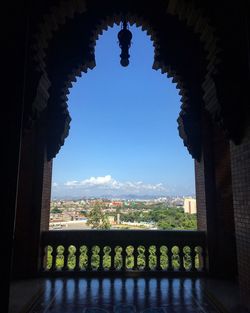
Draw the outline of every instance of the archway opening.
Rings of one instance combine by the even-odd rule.
[[[125,229],[196,229],[196,204],[195,197],[193,160],[184,148],[177,129],[177,119],[180,109],[180,96],[176,85],[171,79],[152,70],[154,56],[153,43],[141,28],[130,26],[133,36],[130,52],[130,65],[126,68],[121,67],[119,63],[120,49],[116,38],[121,26],[115,26],[104,33],[97,42],[96,51],[96,68],[80,78],[73,85],[68,102],[70,114],[72,118],[70,134],[61,151],[54,161],[50,223],[50,229],[84,229],[88,228]]]

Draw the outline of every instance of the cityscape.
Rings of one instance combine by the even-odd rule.
[[[175,230],[188,229],[193,230],[197,228],[196,213],[196,199],[193,197],[176,196],[174,197],[168,196],[166,197],[157,197],[149,199],[123,199],[95,198],[69,199],[60,200],[56,199],[51,200],[50,217],[50,221],[49,226],[50,230],[62,230],[105,229],[120,229],[118,230],[135,229],[154,230],[161,229],[170,230],[177,229]]]

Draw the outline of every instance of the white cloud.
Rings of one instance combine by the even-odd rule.
[[[79,186],[79,181],[69,181],[64,184],[66,186]]]
[[[115,179],[110,175],[106,175],[104,176],[91,177],[81,180],[74,180],[68,181],[64,183],[57,183],[53,182],[52,187],[52,196],[59,197],[69,196],[70,197],[80,197],[84,196],[89,197],[96,197],[108,195],[109,196],[138,195],[138,196],[142,195],[155,196],[183,194],[190,194],[194,193],[194,186],[189,185],[185,184],[180,186],[170,185],[166,186],[165,184],[159,183],[148,183],[141,181],[119,181]]]
[[[159,190],[166,191],[166,189],[163,185],[162,183],[154,184],[146,184],[140,181],[136,182],[126,182],[124,185],[124,186],[136,189],[137,190]]]
[[[85,186],[83,185],[93,186],[108,185],[112,184],[113,180],[111,176],[112,175],[105,175],[107,176],[91,177],[88,179],[84,180],[80,182],[80,185]]]
[[[61,187],[65,190],[70,189],[78,190],[82,192],[91,192],[95,193],[100,192],[106,193],[119,192],[120,194],[125,193],[135,193],[140,194],[138,193],[162,192],[166,192],[167,190],[162,183],[152,184],[148,184],[141,181],[134,181],[136,182],[129,181],[121,182],[116,180],[110,175],[106,175],[104,176],[92,177],[79,181],[74,180],[65,182]]]
[[[96,186],[115,186],[119,184],[118,182],[111,177],[111,175],[105,175],[107,176],[91,177],[90,178],[80,181],[75,181],[77,180],[72,181],[68,181],[63,185],[67,186],[74,186],[78,187],[83,186],[89,187]]]

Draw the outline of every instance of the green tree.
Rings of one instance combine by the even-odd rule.
[[[110,223],[109,222],[108,217],[102,210],[101,204],[97,203],[93,207],[88,214],[88,219],[87,224],[91,226],[92,229],[110,229],[111,227]]]
[[[63,212],[61,210],[56,207],[54,207],[51,211],[51,213],[57,214]]]

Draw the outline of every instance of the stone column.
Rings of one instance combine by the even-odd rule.
[[[202,143],[202,157],[200,162],[195,161],[196,190],[197,202],[197,209],[198,229],[207,231],[207,240],[209,260],[209,271],[212,276],[221,277],[235,277],[237,270],[235,243],[234,216],[232,193],[231,167],[229,143],[222,131],[213,124],[208,115],[204,114],[203,118]]]
[[[236,239],[238,262],[239,283],[242,302],[250,309],[250,233],[250,126],[249,124],[245,137],[240,145],[235,145],[231,142],[231,153],[232,175],[233,194],[234,204],[235,225],[236,233]]]
[[[27,278],[36,276],[39,268],[40,248],[40,235],[42,230],[48,230],[51,186],[52,161],[47,162],[46,145],[46,130],[44,118],[43,116],[36,123],[35,127],[24,134],[22,144],[20,165],[19,189],[17,201],[17,208],[14,252],[13,275],[14,278]]]
[[[5,51],[8,51],[3,59],[4,63],[3,69],[3,79],[5,83],[3,89],[6,96],[1,106],[2,112],[1,116],[2,152],[2,168],[1,175],[2,183],[1,194],[2,192],[1,215],[2,243],[1,247],[3,255],[2,260],[3,263],[2,268],[3,275],[1,280],[5,295],[1,303],[1,312],[8,312],[10,280],[12,267],[13,241],[15,226],[16,204],[18,186],[19,168],[20,152],[22,132],[23,116],[25,101],[25,88],[26,72],[27,50],[27,40],[28,34],[27,23],[28,17],[23,7],[23,3],[16,3],[6,2],[7,8],[3,9],[8,13],[8,23],[4,23],[4,35],[7,35],[4,41]]]

